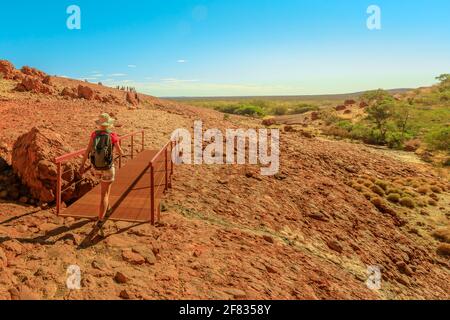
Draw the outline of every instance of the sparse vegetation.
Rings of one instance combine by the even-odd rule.
[[[415,204],[414,200],[409,197],[404,197],[399,200],[399,203],[403,206],[410,208],[415,208],[416,204]]]
[[[387,196],[387,200],[393,203],[398,203],[400,200],[400,196],[401,198],[400,194],[396,193],[392,193]]]

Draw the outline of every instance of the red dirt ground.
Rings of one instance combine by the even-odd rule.
[[[47,210],[0,199],[0,299],[313,299],[448,299],[450,295],[450,263],[448,255],[438,255],[436,250],[440,242],[432,236],[436,229],[449,227],[450,204],[448,180],[440,177],[428,165],[403,163],[362,145],[306,137],[302,130],[281,133],[281,173],[273,177],[260,176],[258,166],[177,166],[172,191],[167,194],[161,223],[156,226],[108,222],[105,231],[107,236],[82,249],[77,247],[92,229],[92,222],[56,217],[53,207]],[[147,148],[159,148],[168,140],[173,129],[182,127],[190,129],[195,119],[203,119],[205,128],[259,127],[259,121],[235,116],[225,120],[223,114],[142,95],[140,105],[136,108],[126,102],[126,92],[67,79],[52,77],[53,95],[13,91],[18,82],[0,79],[0,157],[9,158],[14,140],[33,127],[48,127],[70,138],[72,149],[84,148],[91,131],[95,129],[93,122],[102,111],[112,113],[118,120],[117,132],[123,134],[145,128]],[[419,182],[443,186],[437,206],[409,209],[395,204],[390,214],[380,212],[365,196],[350,186],[353,180],[374,178],[394,184],[403,181],[405,185]],[[76,87],[80,84],[90,86],[102,96],[113,95],[117,101],[107,103],[62,97],[57,94],[65,87]],[[66,270],[69,265],[78,265],[82,272],[82,290],[68,290],[66,286]],[[365,285],[369,265],[380,265],[383,277],[380,291],[371,290]]]

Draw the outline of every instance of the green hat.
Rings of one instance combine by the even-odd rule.
[[[109,127],[113,126],[114,122],[114,120],[108,113],[104,113],[100,115],[98,120],[96,120],[96,124],[103,127]]]

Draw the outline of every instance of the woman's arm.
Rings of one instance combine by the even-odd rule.
[[[124,156],[124,154],[120,144],[120,142],[119,142],[115,144],[115,147],[116,151],[120,156]]]
[[[84,170],[85,164],[89,156],[90,152],[92,148],[93,143],[93,139],[91,137],[88,144],[88,146],[84,155],[83,158],[81,166],[79,170],[79,172],[82,176],[84,174]]]

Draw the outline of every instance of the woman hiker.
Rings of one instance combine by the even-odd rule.
[[[96,177],[100,179],[101,183],[101,194],[98,219],[95,227],[98,227],[101,236],[104,236],[102,227],[103,225],[103,221],[109,209],[109,197],[111,189],[111,186],[115,179],[114,154],[114,148],[119,155],[123,156],[123,151],[119,143],[119,138],[117,134],[111,131],[111,129],[114,123],[114,119],[109,114],[103,113],[95,123],[98,125],[98,130],[92,132],[79,172],[83,176],[85,164],[89,156],[91,164],[94,168]]]

